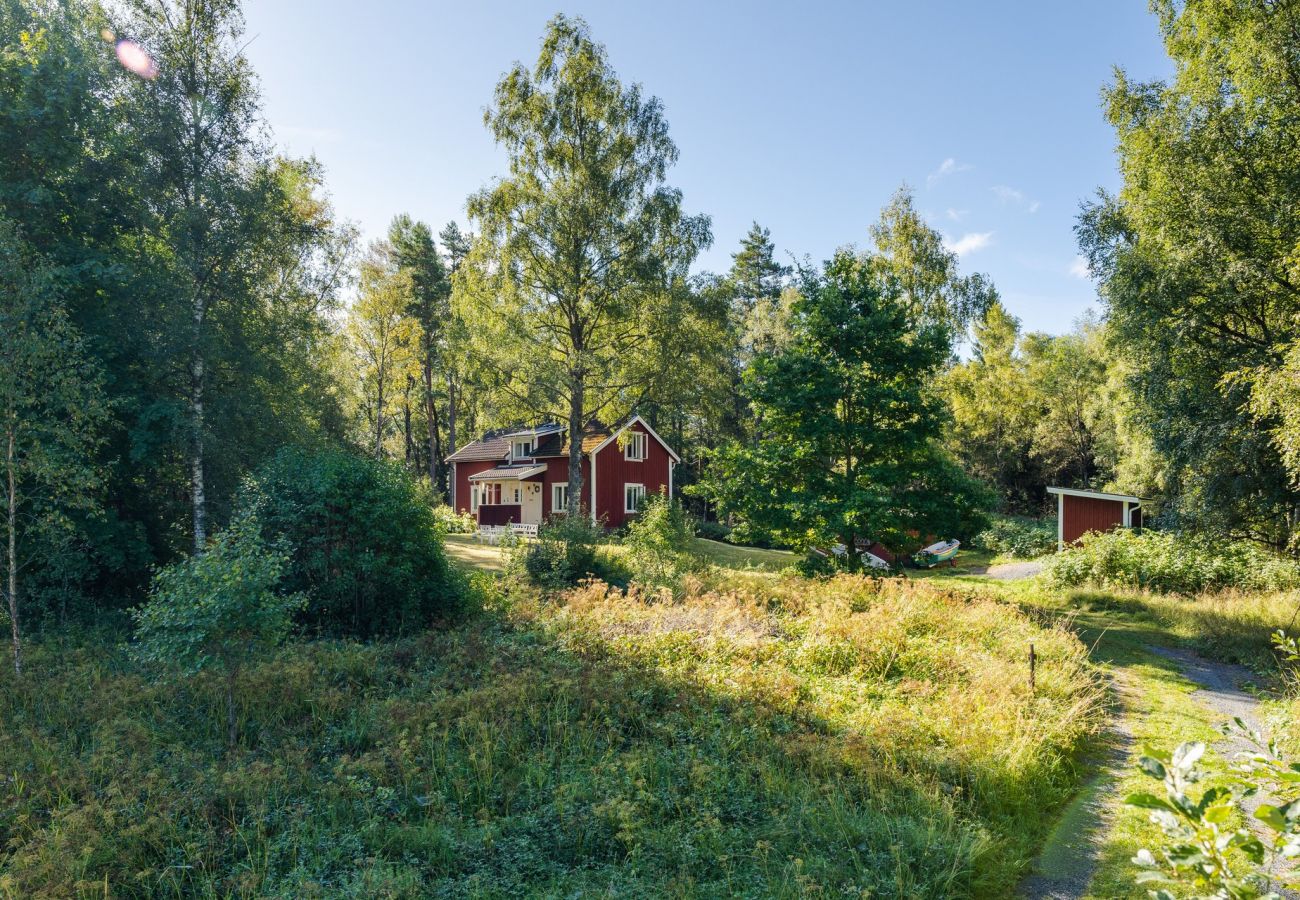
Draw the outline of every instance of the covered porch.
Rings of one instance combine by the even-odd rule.
[[[540,524],[542,520],[542,477],[546,470],[546,466],[527,465],[497,467],[469,477],[471,492],[470,505],[478,523],[483,526],[499,526],[513,524]]]

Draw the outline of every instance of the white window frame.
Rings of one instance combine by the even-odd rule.
[[[522,499],[522,493],[521,488],[517,483],[514,487],[514,504],[519,505]]]
[[[624,447],[624,460],[638,462],[645,461],[648,457],[648,434],[638,431],[629,431]]]
[[[479,506],[480,495],[479,486],[478,484],[471,484],[470,501],[470,513],[476,512]]]
[[[527,458],[531,458],[534,451],[533,440],[529,439],[520,440],[516,439],[511,441],[511,459],[515,460]],[[521,446],[524,450],[520,451]]]
[[[568,482],[555,482],[551,484],[551,504],[553,513],[563,514],[567,512],[569,484]],[[564,496],[561,498],[561,492]]]
[[[624,513],[633,513],[637,512],[637,508],[647,495],[644,483],[624,483]],[[636,499],[629,509],[629,488],[639,489]]]

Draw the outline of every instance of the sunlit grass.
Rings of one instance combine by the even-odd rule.
[[[1078,752],[1100,725],[1099,690],[1080,642],[1064,629],[1044,627],[981,589],[845,578],[822,583],[758,573],[730,580],[713,570],[678,603],[653,602],[593,585],[549,601],[491,599],[491,612],[442,633],[375,645],[324,642],[293,645],[246,675],[240,694],[240,747],[224,757],[219,687],[203,679],[173,685],[140,670],[114,645],[34,646],[27,683],[0,680],[0,842],[0,893],[115,896],[557,895],[686,896],[995,896],[1010,893],[1057,809],[1078,785]],[[1033,640],[1041,657],[1036,694],[1029,693],[1024,652]]]

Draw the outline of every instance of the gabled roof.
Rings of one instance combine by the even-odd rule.
[[[519,431],[515,426],[486,432],[482,437],[467,444],[447,457],[449,462],[488,460],[503,460],[507,457],[510,447],[508,435]]]
[[[448,462],[471,461],[503,461],[509,458],[512,438],[534,435],[538,441],[530,458],[560,457],[568,454],[567,426],[560,423],[547,423],[535,428],[512,426],[491,431],[447,457]],[[611,436],[610,429],[594,419],[583,430],[582,452],[587,453]]]
[[[1139,497],[1132,495],[1056,487],[1047,487],[1047,492],[1051,494],[1088,498],[1112,501],[1135,503],[1150,502]]]
[[[531,465],[533,466],[511,466],[499,467],[469,476],[469,481],[488,480],[523,480],[547,471],[545,466]]]
[[[642,417],[634,414],[621,425],[614,429],[608,437],[588,452],[598,452],[635,423],[639,423],[649,435],[659,442],[676,462],[680,462],[680,457],[654,430]],[[584,451],[586,449],[584,441]]]
[[[505,461],[509,459],[512,438],[534,435],[536,444],[530,458],[535,459],[568,456],[568,434],[566,424],[551,422],[536,427],[514,426],[490,431],[481,438],[471,442],[446,458],[449,462],[470,461]],[[676,462],[680,462],[680,457],[654,430],[641,416],[634,414],[612,428],[592,419],[584,428],[582,435],[582,451],[584,455],[598,452],[634,424],[639,423],[649,435],[659,442]]]

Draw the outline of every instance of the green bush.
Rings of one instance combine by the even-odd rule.
[[[538,540],[522,543],[510,553],[511,562],[508,568],[525,576],[534,583],[547,590],[559,590],[576,584],[584,578],[598,574],[598,546],[605,538],[603,528],[585,515],[572,516],[558,514],[550,517],[539,529]]]
[[[1010,557],[1029,559],[1051,553],[1057,549],[1058,533],[1056,519],[1034,519],[1006,516],[996,516],[991,521],[989,527],[975,536],[973,543],[978,548]]]
[[[464,588],[446,561],[429,491],[396,466],[335,449],[313,450],[290,448],[281,452],[248,481],[239,500],[241,507],[258,511],[268,541],[284,540],[294,549],[284,581],[288,590],[306,593],[310,599],[300,618],[304,625],[319,633],[367,637],[426,628],[432,619],[456,611]]]
[[[633,580],[644,587],[655,589],[668,589],[676,593],[680,586],[682,576],[697,564],[688,552],[693,534],[691,522],[678,502],[660,494],[648,497],[641,507],[638,516],[630,522],[624,544],[627,550],[625,560]]]
[[[727,541],[732,534],[732,528],[724,523],[718,521],[702,519],[695,519],[694,524],[696,535],[703,538],[716,541]]]
[[[474,516],[469,513],[458,513],[450,506],[439,503],[433,507],[434,518],[442,532],[446,534],[472,534],[478,530],[478,524]]]
[[[1055,586],[1097,585],[1106,587],[1141,588],[1160,592],[1192,594],[1230,589],[1261,591],[1283,590],[1300,586],[1300,567],[1294,561],[1243,542],[1226,543],[1190,535],[1121,529],[1116,531],[1086,534],[1080,544],[1055,555],[1049,560],[1045,572]]]
[[[228,743],[233,746],[237,738],[234,692],[240,670],[264,651],[280,643],[290,631],[293,612],[306,604],[304,595],[278,591],[290,554],[281,547],[268,547],[263,540],[259,523],[250,516],[243,516],[218,535],[205,552],[170,565],[157,573],[148,603],[131,611],[137,627],[136,656],[144,662],[183,669],[188,675],[214,669],[225,678]]]

